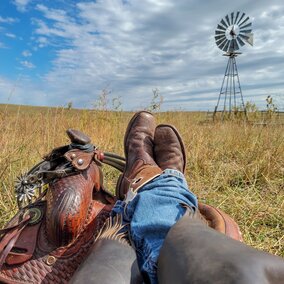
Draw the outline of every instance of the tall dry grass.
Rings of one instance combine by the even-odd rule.
[[[239,224],[246,243],[260,249],[279,255],[284,256],[284,127],[275,125],[267,126],[253,126],[241,122],[213,124],[200,124],[205,115],[198,113],[172,112],[156,114],[158,123],[169,123],[175,125],[180,132],[184,140],[188,157],[186,175],[190,188],[196,193],[200,200],[223,210],[234,218]],[[94,143],[102,149],[123,155],[123,137],[127,124],[133,113],[78,110],[58,108],[37,108],[18,106],[0,106],[0,191],[0,225],[2,226],[17,210],[13,191],[14,181],[18,175],[40,161],[42,156],[53,148],[69,142],[65,133],[66,128],[74,128],[79,129],[89,135]],[[118,174],[115,170],[105,167],[105,179],[109,188],[113,189]]]

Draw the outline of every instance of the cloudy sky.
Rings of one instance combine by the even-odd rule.
[[[219,21],[227,14],[234,11],[241,11],[249,15],[253,25],[254,46],[245,45],[242,49],[243,54],[237,58],[240,79],[245,100],[255,103],[261,108],[265,108],[265,99],[269,94],[273,97],[278,107],[284,109],[284,0],[233,1],[217,0],[99,0],[95,1],[73,0],[1,0],[0,8],[0,103],[7,103],[54,106],[66,106],[71,100],[75,108],[91,108],[102,90],[106,88],[110,91],[109,100],[119,97],[124,110],[136,110],[147,106],[151,102],[153,89],[158,88],[164,100],[161,110],[212,110],[216,104],[222,82],[227,60],[215,44],[214,32]]]

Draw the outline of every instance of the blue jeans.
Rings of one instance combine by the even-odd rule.
[[[157,266],[157,262],[160,250],[166,236],[170,228],[182,217],[185,212],[185,208],[182,204],[195,208],[197,207],[197,198],[189,189],[183,174],[176,170],[166,169],[161,175],[141,188],[136,196],[127,204],[123,201],[117,201],[113,209],[113,214],[123,214],[123,221],[130,224],[130,234],[131,240],[136,250],[138,265],[146,283],[158,283],[156,274]]]

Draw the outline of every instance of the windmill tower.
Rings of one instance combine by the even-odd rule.
[[[230,117],[240,112],[244,114],[244,118],[247,119],[247,113],[243,98],[236,60],[236,57],[242,53],[237,51],[247,43],[253,46],[253,41],[252,24],[248,16],[238,11],[239,12],[228,14],[219,22],[215,31],[215,40],[216,44],[221,50],[225,52],[223,55],[228,57],[228,61],[220,91],[217,103],[214,110],[213,116],[213,120],[216,119],[217,112],[221,112],[221,121],[226,117]]]

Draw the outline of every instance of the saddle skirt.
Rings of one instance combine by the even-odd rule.
[[[221,233],[222,233],[235,240],[243,242],[242,234],[238,225],[232,218],[221,210],[210,205],[200,203],[199,202],[198,207],[201,217],[205,222],[210,227]]]

